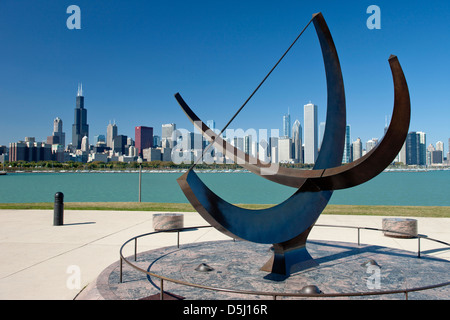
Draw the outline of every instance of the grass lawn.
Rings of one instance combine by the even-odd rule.
[[[416,217],[431,217],[450,218],[450,207],[429,207],[407,206],[367,206],[345,205],[328,205],[322,214],[349,215],[388,216],[392,216],[399,217],[403,216]],[[84,203],[66,202],[63,207],[67,210],[115,210],[138,211],[180,212],[191,212],[195,211],[191,205],[186,203],[150,203],[144,202],[140,203],[136,202],[88,202]],[[53,203],[0,203],[0,209],[34,209],[53,210]],[[255,210],[270,207],[270,205],[248,205],[238,205],[242,207]]]

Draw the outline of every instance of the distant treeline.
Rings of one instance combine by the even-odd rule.
[[[120,162],[114,161],[105,163],[103,162],[97,161],[86,163],[70,161],[66,162],[48,161],[29,162],[25,161],[15,161],[11,162],[5,162],[5,168],[9,171],[54,170],[124,170],[139,169],[139,162]],[[192,166],[192,163],[188,163],[176,164],[172,162],[164,161],[153,161],[149,162],[142,162],[141,165],[143,170],[165,170],[188,169]],[[197,169],[226,170],[238,170],[243,168],[240,165],[234,164],[208,164],[200,163],[196,166]],[[294,168],[303,168],[308,169],[313,167],[307,164],[280,164],[280,166]]]
[[[137,162],[122,162],[114,161],[105,163],[103,162],[97,161],[86,163],[71,161],[66,162],[48,161],[29,162],[25,161],[15,161],[11,162],[5,162],[5,168],[9,171],[28,171],[51,170],[59,171],[62,170],[138,170],[140,164]],[[188,163],[176,164],[170,161],[152,161],[150,162],[142,162],[141,165],[143,170],[166,170],[189,169],[192,165],[192,163]],[[223,170],[236,170],[243,169],[239,164],[210,164],[200,163],[195,167],[198,169]],[[307,164],[297,164],[283,163],[279,165],[283,167],[306,169],[311,169],[313,165]],[[402,163],[396,163],[388,167],[392,169],[396,169],[409,168]]]

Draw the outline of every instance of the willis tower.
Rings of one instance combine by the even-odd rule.
[[[84,98],[82,90],[82,84],[78,86],[78,90],[76,100],[76,106],[74,114],[74,123],[72,129],[72,145],[77,149],[81,149],[81,143],[84,136],[89,137],[89,126],[87,123],[87,111],[84,107]]]

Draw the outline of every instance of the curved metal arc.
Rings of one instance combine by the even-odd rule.
[[[284,185],[296,188],[300,188],[308,178],[319,178],[323,173],[325,168],[335,167],[341,164],[345,138],[346,114],[345,92],[341,68],[336,48],[329,29],[322,14],[318,13],[313,15],[313,21],[321,47],[326,74],[327,86],[327,119],[323,142],[321,149],[314,166],[314,170],[298,170],[281,167],[277,164],[263,162],[258,159],[247,154],[228,143],[210,129],[193,111],[183,99],[179,93],[175,94],[175,97],[182,109],[197,129],[221,152],[236,163],[248,170],[268,180]]]
[[[396,56],[390,56],[389,61],[394,83],[394,107],[391,122],[385,135],[378,145],[368,153],[359,159],[348,164],[324,169],[306,170],[301,170],[279,167],[277,173],[270,175],[264,174],[275,170],[272,164],[266,164],[234,147],[219,137],[213,135],[211,130],[203,123],[187,105],[178,93],[176,97],[182,108],[191,120],[199,124],[197,128],[203,132],[210,141],[216,142],[220,149],[225,150],[227,155],[246,169],[268,180],[292,187],[301,188],[305,183],[310,178],[309,191],[327,190],[336,190],[354,187],[370,180],[383,171],[394,159],[401,149],[408,133],[411,113],[409,89],[401,66]]]
[[[311,192],[305,192],[301,189],[282,203],[270,208],[259,210],[245,209],[234,205],[221,198],[205,185],[193,170],[189,170],[176,180],[194,208],[204,219],[218,230],[231,237],[259,243],[273,244],[287,241],[299,235],[313,225],[331,197],[333,191]]]
[[[397,57],[392,54],[389,59],[394,85],[394,107],[391,122],[385,135],[378,145],[368,153],[359,159],[348,164],[338,167],[325,169],[321,177],[313,177],[308,181],[315,186],[311,189],[328,190],[335,190],[344,189],[356,186],[368,181],[382,172],[387,166],[391,164],[400,151],[406,139],[409,129],[411,113],[411,107],[409,91],[405,76]]]
[[[270,208],[262,210],[249,210],[232,205],[215,194],[202,182],[193,170],[190,170],[177,180],[184,193],[196,210],[202,215],[204,219],[219,230],[232,237],[239,238],[259,243],[283,243],[296,237],[310,228],[315,222],[327,204],[332,195],[332,191],[309,192],[310,185],[306,184],[298,189],[296,193],[282,203]],[[329,140],[328,145],[321,151],[315,168],[314,173],[323,173],[324,169],[341,163],[345,136],[345,95],[340,65],[335,46],[328,28],[322,15],[317,13],[313,19],[317,34],[321,45],[327,78],[328,107],[327,112],[327,127],[325,139]],[[272,181],[288,185],[290,180],[289,171],[282,167],[272,175],[263,175],[263,169],[269,169],[267,165],[228,144],[205,125],[186,104],[178,93],[175,97],[186,114],[200,131],[233,159],[239,164],[253,172]],[[308,182],[303,177],[302,182]],[[311,173],[304,171],[307,176]]]

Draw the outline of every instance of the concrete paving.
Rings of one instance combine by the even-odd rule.
[[[123,243],[132,237],[154,231],[152,221],[154,212],[118,211],[89,211],[65,210],[64,215],[64,226],[53,226],[53,210],[0,210],[0,300],[72,300],[87,286],[94,281],[103,270],[119,259],[119,250]],[[402,239],[385,237],[381,231],[360,230],[361,243],[378,245],[416,252],[418,248],[418,239]],[[382,216],[355,216],[321,215],[317,224],[377,228],[382,229]],[[418,233],[450,244],[450,218],[415,218],[418,222]],[[358,242],[358,231],[353,229],[316,226],[308,239],[351,242]],[[213,228],[207,228],[180,233],[180,244],[230,239]],[[176,245],[177,233],[165,233],[139,239],[138,248],[139,252],[162,247]],[[450,260],[450,247],[439,243],[422,239],[420,243],[421,253]],[[184,227],[209,225],[196,213],[184,213]],[[124,256],[131,255],[134,251],[134,245],[125,247]]]

